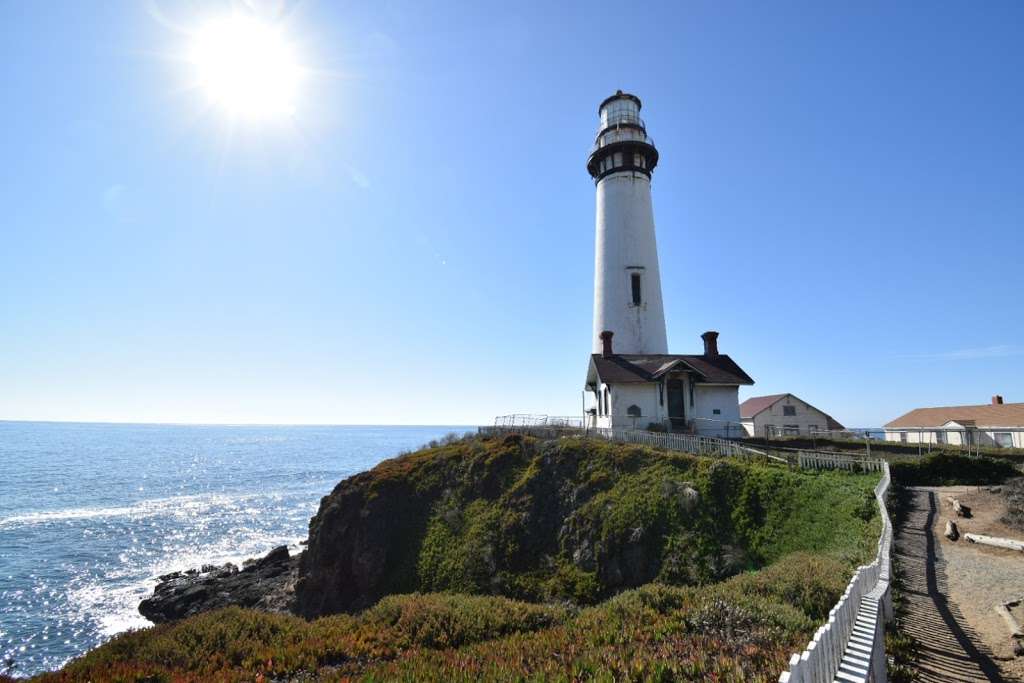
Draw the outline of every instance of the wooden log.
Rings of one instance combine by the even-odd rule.
[[[962,504],[958,499],[952,498],[946,499],[949,501],[954,511],[958,517],[971,518],[971,512],[969,507]]]
[[[959,536],[959,532],[956,523],[951,520],[947,520],[945,527],[944,535],[950,540],[954,542],[958,540]]]
[[[963,535],[967,540],[973,543],[979,543],[992,546],[997,547],[1024,552],[1024,541],[976,534],[967,533]]]
[[[1009,610],[1006,604],[1000,604],[995,607],[995,609],[1005,621],[1009,629],[1011,637],[1017,639],[1024,638],[1024,632]]]

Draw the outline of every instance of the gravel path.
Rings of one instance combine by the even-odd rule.
[[[907,614],[906,629],[920,644],[920,657],[917,663],[919,680],[927,682],[1005,680],[982,640],[967,622],[956,603],[949,599],[946,563],[933,530],[939,517],[939,496],[932,490],[912,489],[909,503],[895,540],[895,560],[904,577]],[[1022,576],[1017,573],[1018,586]]]

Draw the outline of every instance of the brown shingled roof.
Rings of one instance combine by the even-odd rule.
[[[887,429],[940,427],[950,421],[963,422],[973,422],[979,427],[1024,427],[1024,403],[1009,403],[1005,404],[987,404],[979,405],[923,408],[915,409],[884,425]]]
[[[753,417],[769,407],[779,400],[789,394],[776,394],[749,398],[739,405],[739,409],[741,419],[748,419]]]
[[[789,393],[785,393],[749,398],[739,405],[740,415],[741,419],[751,419],[758,414],[767,409],[786,396],[798,397]],[[826,426],[827,430],[836,431],[845,430],[845,427],[828,414],[813,406],[802,399],[798,399],[802,402],[814,408],[824,415],[827,421]]]
[[[635,383],[656,381],[666,373],[675,370],[689,370],[697,374],[704,382],[718,384],[737,385],[742,384],[746,385],[755,383],[728,355],[722,354],[716,356],[662,354],[632,355],[616,354],[606,359],[600,354],[593,354],[591,361],[602,381],[608,383]]]

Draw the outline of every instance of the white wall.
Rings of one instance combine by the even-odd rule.
[[[935,432],[943,428],[929,429],[885,430],[885,441],[913,444],[942,444]],[[1024,433],[1020,427],[1008,428],[989,427],[985,426],[972,431],[973,445],[996,446],[995,434],[1010,432],[1012,441],[1012,448],[1024,448]],[[945,431],[943,439],[945,444],[956,446],[964,445],[970,440],[965,440],[964,433],[956,431]],[[901,431],[906,431],[906,442],[902,441]]]
[[[734,437],[742,436],[739,417],[738,387],[696,384],[694,388],[694,407],[688,410],[688,418],[695,419],[694,425],[698,433],[709,436]],[[716,415],[715,410],[719,411]]]
[[[606,387],[610,390],[610,401],[611,415],[597,414],[591,425],[601,428],[631,428],[646,429],[650,423],[665,424],[668,418],[668,395],[659,396],[659,383],[627,383],[614,385],[599,384],[599,391],[603,392]],[[693,425],[698,433],[710,436],[742,436],[742,429],[739,425],[738,386],[701,385],[696,383],[693,394],[694,404],[689,403],[689,380],[684,378],[685,416]],[[633,405],[639,406],[642,416],[635,419],[628,415],[628,408]],[[594,400],[591,392],[588,398],[588,406]],[[702,420],[693,418],[707,418]]]
[[[828,420],[824,413],[803,401],[793,396],[786,396],[778,401],[768,409],[754,416],[753,421],[753,436],[764,437],[766,433],[766,427],[770,426],[774,428],[773,435],[782,435],[786,425],[797,426],[800,435],[809,436],[812,429],[820,431],[828,429]],[[796,414],[792,416],[785,416],[783,405],[795,407]]]
[[[651,196],[650,179],[642,173],[620,172],[603,178],[596,186],[596,223],[593,349],[596,354],[602,352],[601,331],[613,331],[613,348],[616,353],[627,354],[653,353],[666,354],[668,349]],[[641,273],[642,304],[638,306],[632,304],[631,273]]]
[[[599,390],[603,392],[606,387],[610,390],[610,407],[611,415],[602,415],[600,409],[596,418],[595,426],[602,428],[630,428],[645,429],[652,422],[661,422],[663,418],[663,407],[659,405],[658,392],[658,385],[654,383],[629,383],[627,384],[607,385],[603,384],[599,385]],[[642,415],[636,419],[628,415],[628,409],[633,405],[639,406]]]

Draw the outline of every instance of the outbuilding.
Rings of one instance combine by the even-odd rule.
[[[970,446],[974,445],[1024,448],[1024,403],[1004,403],[1002,396],[995,395],[989,404],[923,408],[915,409],[888,423],[884,427],[886,440],[907,443],[949,444],[960,446]]]
[[[747,436],[770,438],[774,436],[809,436],[820,435],[824,432],[833,432],[846,430],[844,426],[823,411],[790,393],[778,394],[748,398],[739,407],[741,421]]]

